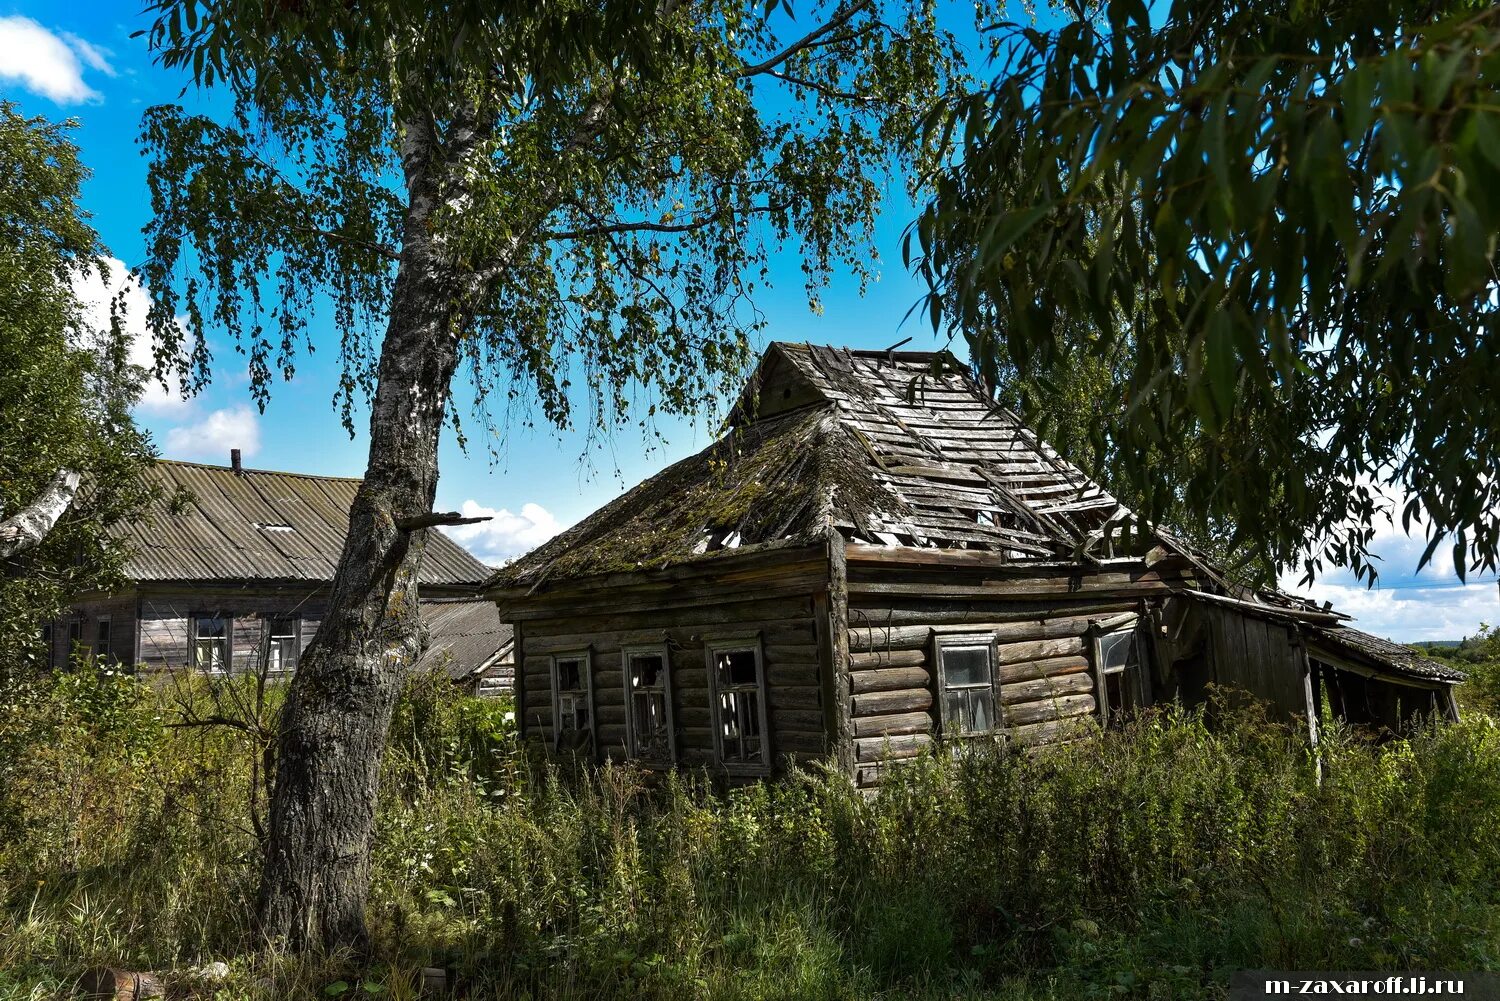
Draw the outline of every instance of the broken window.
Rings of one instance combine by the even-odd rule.
[[[552,675],[554,699],[554,746],[560,750],[578,750],[592,746],[594,722],[592,709],[590,659],[587,652],[555,655],[552,660]]]
[[[993,644],[988,636],[939,637],[936,644],[940,683],[942,689],[941,710],[943,732],[949,736],[986,733],[996,729],[994,689]]]
[[[759,642],[751,644],[728,646],[710,646],[708,650],[710,677],[713,693],[715,747],[719,763],[729,770],[764,773],[769,770],[767,733],[765,679]]]
[[[1107,725],[1119,723],[1131,712],[1147,704],[1148,700],[1145,673],[1142,669],[1138,631],[1133,628],[1103,634],[1096,637],[1095,648],[1099,708],[1102,720]]]
[[[625,676],[629,749],[631,756],[650,762],[671,763],[676,759],[672,720],[669,658],[665,647],[625,651]]]
[[[229,645],[229,618],[217,615],[202,615],[194,618],[194,666],[201,670],[212,673],[221,673],[227,670],[230,664]]]
[[[268,628],[267,670],[273,674],[293,670],[297,661],[299,632],[297,619],[288,618],[269,619]]]

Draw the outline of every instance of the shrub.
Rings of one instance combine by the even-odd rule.
[[[1230,971],[1241,968],[1494,969],[1499,955],[1500,737],[1486,716],[1376,746],[1329,724],[1316,757],[1299,737],[1246,711],[1204,717],[1170,708],[1143,714],[1126,728],[1034,754],[986,743],[915,761],[872,798],[829,770],[797,771],[780,781],[724,790],[701,773],[659,776],[616,766],[574,772],[532,757],[516,739],[507,703],[464,699],[443,684],[415,683],[395,715],[373,853],[373,958],[361,967],[340,956],[293,960],[258,950],[248,922],[259,856],[248,816],[252,747],[237,735],[175,726],[183,710],[141,682],[101,675],[58,679],[18,696],[5,722],[0,800],[6,811],[0,880],[0,998],[61,982],[95,962],[178,969],[223,957],[234,965],[229,997],[271,998],[369,989],[407,997],[418,967],[448,966],[476,997],[861,998],[882,994],[952,998],[1221,997]]]

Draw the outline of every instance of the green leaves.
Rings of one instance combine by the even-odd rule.
[[[1500,218],[1500,9],[1457,2],[1433,7],[1181,0],[1152,28],[1135,4],[1115,0],[1102,23],[1079,23],[1040,38],[1033,32],[987,91],[988,102],[965,104],[967,137],[918,224],[925,253],[914,261],[950,321],[965,331],[980,371],[1001,371],[991,356],[1002,351],[1025,381],[1052,376],[1083,347],[1115,361],[1086,436],[1107,451],[1114,486],[1147,505],[1147,516],[1232,527],[1233,538],[1276,564],[1301,560],[1310,574],[1327,560],[1370,576],[1369,527],[1384,514],[1367,500],[1365,484],[1420,496],[1429,536],[1460,542],[1462,567],[1495,569],[1500,546],[1500,486],[1493,475],[1500,409],[1491,387],[1497,350],[1496,247]],[[1043,213],[1047,225],[1017,225]]]

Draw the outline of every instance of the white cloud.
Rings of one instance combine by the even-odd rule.
[[[488,508],[469,498],[462,503],[461,512],[465,517],[488,517],[492,520],[474,524],[448,527],[443,530],[486,564],[499,565],[534,548],[562,531],[563,527],[550,512],[539,504],[525,503],[517,514],[503,508],[499,509]]]
[[[1469,575],[1468,584],[1460,581],[1454,566],[1451,541],[1437,547],[1429,564],[1419,571],[1417,566],[1427,545],[1421,525],[1413,524],[1411,536],[1401,528],[1400,517],[1406,498],[1387,489],[1379,490],[1395,516],[1390,522],[1377,518],[1376,531],[1370,545],[1380,575],[1376,586],[1371,589],[1344,570],[1328,571],[1308,587],[1299,585],[1300,571],[1286,573],[1278,583],[1285,590],[1321,602],[1331,602],[1334,609],[1354,617],[1354,625],[1367,632],[1403,642],[1452,639],[1474,634],[1482,623],[1500,623],[1500,594],[1493,576]]]
[[[145,327],[145,318],[149,303],[146,291],[121,260],[109,257],[110,280],[107,285],[98,272],[93,270],[74,279],[73,290],[80,304],[84,325],[93,330],[108,330],[110,325],[110,302],[122,292],[124,332],[129,341],[128,359],[130,363],[149,370],[154,364],[152,340]],[[136,409],[154,414],[179,415],[189,412],[190,402],[182,398],[179,379],[168,373],[165,387],[156,379],[148,378]]]
[[[113,77],[115,72],[106,59],[107,52],[71,34],[57,35],[30,18],[16,15],[0,18],[0,80],[17,81],[20,86],[60,104],[100,101],[103,97],[83,79],[84,66]]]
[[[80,58],[91,68],[113,78],[119,75],[107,59],[114,54],[110,50],[93,44],[72,33],[64,32],[60,35]]]
[[[163,454],[171,458],[196,459],[222,465],[228,463],[231,449],[239,447],[245,459],[255,455],[260,449],[260,433],[259,416],[253,407],[245,404],[213,411],[194,423],[173,427],[166,432]]]

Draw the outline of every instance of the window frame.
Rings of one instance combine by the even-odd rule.
[[[219,612],[193,612],[189,618],[190,632],[189,652],[191,668],[212,676],[227,676],[233,673],[233,656],[234,616]],[[223,670],[215,671],[210,667],[205,667],[199,663],[198,646],[200,640],[199,623],[203,619],[216,619],[224,622],[223,648]]]
[[[96,618],[95,625],[95,637],[91,649],[94,659],[100,663],[113,658],[112,616],[108,615],[101,615]],[[100,640],[102,635],[103,641],[102,650]]]
[[[705,667],[708,679],[710,717],[715,765],[728,775],[767,776],[772,772],[772,743],[769,722],[769,683],[764,654],[762,633],[756,632],[750,634],[724,635],[708,638],[705,642]],[[752,652],[756,663],[757,718],[760,740],[760,762],[726,761],[721,722],[720,690],[716,661],[719,654]],[[735,690],[742,690],[744,686],[734,686]]]
[[[588,646],[577,650],[554,653],[549,657],[549,671],[552,705],[552,742],[554,751],[562,752],[561,706],[563,694],[559,687],[558,666],[560,662],[577,660],[580,664],[579,675],[588,716],[588,745],[587,752],[591,757],[598,745],[596,701],[594,694],[592,663],[592,647]]]
[[[628,756],[632,759],[648,765],[675,766],[678,760],[678,751],[673,700],[672,666],[668,644],[664,642],[660,644],[623,646],[621,653]],[[665,707],[665,723],[667,739],[667,753],[665,758],[643,756],[639,748],[634,709],[635,691],[631,663],[634,657],[660,657],[662,664],[662,674],[660,688]]]
[[[301,631],[302,625],[300,616],[269,616],[265,618],[266,660],[267,673],[282,674],[292,673],[300,660],[301,648]],[[289,631],[280,635],[290,638],[290,665],[272,669],[270,662],[272,649],[278,635],[273,631],[276,622],[286,622]]]
[[[84,618],[82,614],[75,614],[68,618],[63,661],[64,666],[70,665],[78,658],[80,650],[84,645],[83,639],[84,631]]]
[[[998,657],[994,633],[939,633],[934,635],[933,644],[934,676],[937,686],[935,705],[939,733],[944,740],[959,740],[1003,735],[1005,728],[1001,715],[1000,688],[998,674]],[[988,729],[965,732],[950,726],[946,695],[950,687],[947,678],[947,669],[943,655],[948,648],[984,648],[988,659],[990,712],[991,725]],[[969,691],[985,688],[982,685],[955,686],[955,691]]]
[[[1149,672],[1146,660],[1146,645],[1142,629],[1143,619],[1137,618],[1132,621],[1104,627],[1096,623],[1092,626],[1091,649],[1097,708],[1101,726],[1110,727],[1113,723],[1108,695],[1107,678],[1116,674],[1125,675],[1123,682],[1130,697],[1130,704],[1138,710],[1150,705],[1152,700]],[[1129,635],[1134,649],[1134,669],[1127,665],[1112,669],[1105,669],[1103,646],[1106,638],[1119,635]]]

